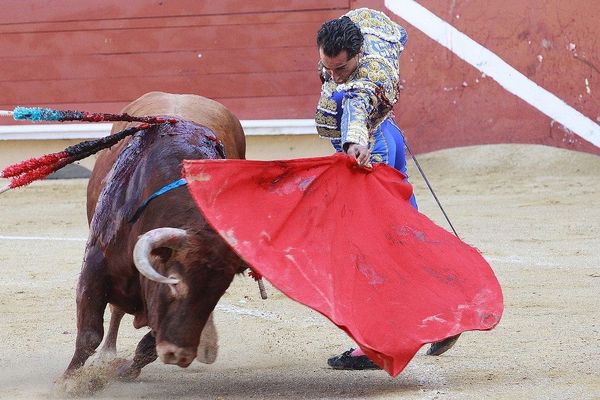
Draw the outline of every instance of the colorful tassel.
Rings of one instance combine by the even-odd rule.
[[[61,120],[63,113],[59,111],[46,108],[30,107],[16,107],[13,112],[13,118],[16,120],[48,121],[56,120],[57,121]]]
[[[175,124],[178,119],[150,116],[135,117],[126,113],[120,114],[92,113],[68,110],[64,111],[37,107],[17,107],[12,111],[0,110],[0,116],[11,116],[16,120],[49,121],[76,121],[95,122],[108,121],[143,122],[138,126],[129,128],[117,133],[95,140],[85,141],[67,148],[61,152],[49,154],[17,163],[4,168],[0,173],[0,178],[12,178],[7,186],[0,188],[0,194],[10,189],[27,185],[32,182],[43,178],[67,165],[96,153],[101,150],[112,146],[128,136],[132,135],[141,130],[145,130],[156,125],[166,123]],[[212,140],[219,142],[219,138],[206,135]]]
[[[141,130],[147,129],[154,125],[143,123],[138,126],[129,128],[117,133],[99,139],[82,142],[76,145],[70,146],[61,152],[49,154],[40,157],[29,159],[7,167],[2,170],[0,177],[7,178],[12,178],[8,186],[0,190],[0,194],[7,190],[19,187],[24,186],[36,180],[42,179],[67,165],[96,153],[101,150],[112,146],[128,136],[132,135]]]
[[[54,164],[59,161],[59,160],[68,156],[67,152],[63,151],[63,152],[54,153],[31,159],[19,162],[19,163],[11,165],[7,167],[2,170],[1,176],[5,178],[9,178],[14,177],[32,170],[34,170],[45,166]]]
[[[174,118],[168,118],[149,116],[142,116],[140,117],[132,116],[126,113],[121,114],[99,113],[90,113],[81,111],[65,110],[56,110],[47,108],[31,107],[16,107],[13,112],[6,111],[1,115],[12,115],[15,120],[50,121],[75,121],[94,122],[111,121],[140,122],[154,124],[158,124],[168,122],[173,124],[178,121]]]

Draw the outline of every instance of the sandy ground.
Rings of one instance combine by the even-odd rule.
[[[493,267],[503,287],[506,309],[500,325],[491,332],[467,332],[450,352],[440,357],[425,356],[423,348],[398,378],[391,378],[381,371],[337,371],[326,368],[326,358],[347,348],[351,343],[345,334],[318,313],[295,303],[268,286],[270,299],[262,301],[255,284],[250,278],[237,278],[215,311],[221,346],[218,362],[210,366],[194,362],[187,370],[155,362],[144,369],[136,383],[112,383],[92,397],[99,399],[237,399],[256,398],[483,399],[600,399],[600,186],[600,157],[542,146],[520,145],[498,145],[451,149],[418,157],[461,238],[479,249]],[[87,233],[85,214],[85,180],[44,181],[0,196],[0,266],[3,277],[0,287],[0,398],[36,399],[61,398],[65,395],[52,389],[54,380],[60,376],[73,353],[75,338],[75,290]],[[413,183],[422,211],[444,227],[448,226],[411,161]],[[124,319],[118,346],[120,356],[129,358],[146,329],[134,330],[130,317]]]

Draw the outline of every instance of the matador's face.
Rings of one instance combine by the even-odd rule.
[[[321,47],[319,50],[321,64],[322,64],[325,70],[332,78],[336,84],[340,84],[345,83],[356,69],[358,65],[359,54],[357,54],[353,57],[349,59],[347,50],[342,50],[337,56],[331,57],[324,54],[324,53]]]

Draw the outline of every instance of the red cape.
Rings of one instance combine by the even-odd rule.
[[[375,164],[372,169],[358,167],[353,159],[344,154],[326,157],[281,161],[218,160],[184,161],[184,173],[191,194],[208,221],[243,259],[277,288],[291,298],[320,312],[351,336],[372,360],[394,377],[399,374],[423,344],[438,341],[468,330],[489,330],[499,322],[503,308],[501,288],[491,268],[476,249],[466,244],[411,207],[409,201],[413,189],[401,173],[384,164]]]

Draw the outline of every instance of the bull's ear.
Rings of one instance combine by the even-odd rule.
[[[157,248],[152,250],[150,254],[154,257],[156,257],[161,261],[159,262],[165,263],[172,257],[173,253],[173,249],[166,247],[159,247]]]

